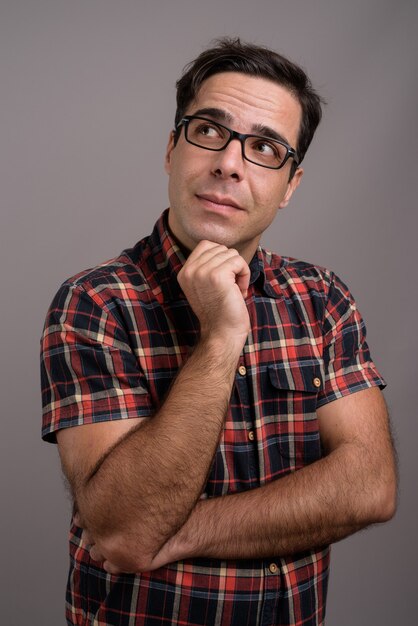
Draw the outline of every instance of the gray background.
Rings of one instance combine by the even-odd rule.
[[[46,308],[63,278],[110,257],[148,233],[167,201],[163,154],[174,115],[174,83],[181,70],[213,37],[228,34],[271,46],[302,64],[328,102],[325,118],[306,158],[304,183],[264,237],[265,246],[333,268],[349,284],[366,319],[373,356],[389,384],[386,397],[391,408],[400,458],[401,494],[398,514],[391,523],[360,533],[334,547],[327,625],[336,626],[410,625],[414,620],[417,590],[416,412],[411,393],[417,378],[416,262],[417,90],[416,1],[352,0],[218,1],[2,0],[0,7],[1,369],[2,424],[1,449],[1,622],[7,626],[63,624],[69,508],[54,446],[40,442],[40,404],[38,365],[38,344]]]

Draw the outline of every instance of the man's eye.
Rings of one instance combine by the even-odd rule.
[[[217,127],[207,124],[201,124],[201,125],[197,127],[196,132],[207,137],[215,137],[219,136],[219,130]]]
[[[271,156],[276,157],[278,153],[278,151],[275,145],[266,141],[259,141],[254,143],[252,147],[254,151],[255,151],[264,156]]]

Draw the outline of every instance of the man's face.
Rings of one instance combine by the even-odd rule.
[[[293,162],[290,158],[280,170],[266,169],[243,159],[240,142],[233,139],[225,150],[218,152],[206,150],[186,142],[183,128],[178,141],[174,147],[174,134],[170,135],[166,156],[165,167],[169,177],[169,227],[180,242],[191,250],[203,239],[234,247],[249,263],[257,247],[261,234],[270,225],[279,209],[286,206],[299,183],[303,172],[300,167],[289,182],[290,169]],[[297,100],[287,89],[267,79],[249,76],[239,73],[225,72],[210,77],[202,85],[195,100],[189,105],[186,115],[200,115],[221,123],[239,132],[266,135],[265,129],[270,129],[280,136],[292,147],[296,147],[301,118],[301,107]]]

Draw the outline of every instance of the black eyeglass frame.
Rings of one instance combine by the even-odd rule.
[[[241,145],[242,158],[254,164],[268,169],[279,170],[286,164],[289,158],[291,157],[294,161],[297,168],[299,164],[299,159],[296,150],[284,142],[270,137],[260,135],[240,133],[214,120],[200,116],[188,115],[183,117],[177,125],[175,129],[177,132],[181,126],[184,126],[185,134],[185,138],[187,142],[200,148],[211,151],[221,151],[225,149],[233,139],[238,139]],[[276,143],[286,148],[287,152],[285,158],[279,166],[268,166],[252,160],[246,156],[244,146],[245,140],[250,137],[265,140],[271,142]],[[195,119],[201,120],[220,127],[229,133],[229,137],[224,145],[220,148],[212,148],[198,144],[190,140],[188,136],[188,123]]]

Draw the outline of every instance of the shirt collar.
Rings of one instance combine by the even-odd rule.
[[[260,245],[258,247],[255,254],[249,266],[251,271],[250,286],[253,285],[255,289],[257,289],[269,297],[272,297],[276,299],[283,299],[283,294],[281,288],[280,288],[276,270],[273,269],[271,264],[272,258],[272,253],[263,249]],[[276,257],[275,262],[280,264],[280,257]]]
[[[170,230],[168,224],[168,209],[166,209],[157,221],[149,238],[149,243],[158,274],[158,282],[165,300],[172,301],[184,297],[176,276],[178,275],[190,252],[181,245]],[[275,289],[271,283],[273,277],[270,265],[271,253],[266,252],[259,245],[249,265],[251,273],[250,285],[261,290],[270,297],[281,298],[280,290]]]

